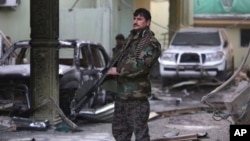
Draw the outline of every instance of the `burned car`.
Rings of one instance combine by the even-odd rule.
[[[59,99],[60,107],[66,115],[78,117],[89,118],[95,119],[101,121],[107,121],[112,118],[113,108],[113,97],[114,93],[106,90],[101,87],[105,80],[99,80],[104,77],[104,75],[110,63],[110,58],[102,45],[94,42],[78,40],[60,40],[58,48],[59,54],[59,90],[60,88]],[[30,66],[29,62],[30,46],[28,40],[16,42],[11,48],[10,47],[0,59],[0,92],[1,90],[0,99],[0,104],[7,106],[0,112],[15,116],[27,116],[30,111],[30,95],[29,91],[30,79]],[[13,57],[12,53],[17,55],[17,57]]]
[[[168,48],[163,51],[162,56],[158,60],[160,64],[160,74],[162,78],[162,84],[163,86],[171,84],[175,79],[194,78],[211,79],[211,80],[215,79],[219,81],[225,81],[229,76],[233,74],[234,70],[234,61],[233,48],[228,38],[228,35],[225,29],[221,28],[191,27],[193,28],[183,28],[175,32],[175,33],[171,40]]]

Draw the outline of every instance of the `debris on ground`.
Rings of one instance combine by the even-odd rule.
[[[167,137],[159,139],[155,139],[151,141],[185,141],[196,140],[202,138],[206,138],[208,134],[209,133],[204,132],[206,133],[200,133],[188,134],[175,136],[171,137]]]
[[[8,103],[6,104],[1,104],[0,106],[0,110],[3,110],[14,106],[14,103]]]
[[[173,137],[179,135],[179,132],[177,131],[171,131],[169,132],[165,134],[164,133],[164,137],[168,138]]]
[[[1,116],[0,119],[0,130],[3,131],[13,131],[28,130],[32,130],[43,131],[47,130],[49,125],[49,121],[47,120],[36,120],[27,118],[15,117]]]
[[[150,120],[154,119],[155,118],[160,116],[161,115],[156,112],[150,112],[149,119]]]
[[[166,117],[174,115],[187,114],[195,113],[204,109],[205,108],[207,108],[207,106],[201,105],[197,106],[199,105],[193,105],[195,106],[181,107],[176,107],[176,108],[163,111],[157,112],[158,114],[163,116]]]

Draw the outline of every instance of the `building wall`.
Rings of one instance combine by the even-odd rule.
[[[152,20],[151,29],[155,32],[156,36],[159,40],[162,46],[162,49],[164,49],[168,47],[168,43],[169,39],[168,40],[169,32],[175,32],[175,29],[169,29],[170,8],[170,4],[169,0],[151,0],[150,6],[150,10],[152,15]],[[176,7],[178,8],[182,8],[180,15],[178,15],[175,13],[172,15],[176,15],[176,18],[180,18],[179,20],[181,21],[180,25],[177,26],[179,27],[183,27],[192,26],[193,24],[193,13],[192,9],[193,5],[193,0],[184,0],[186,1],[182,1],[180,6]]]
[[[125,37],[129,35],[131,29],[132,29],[133,11],[133,0],[113,0],[113,10],[112,12],[113,16],[113,20],[112,25],[114,29],[113,35],[113,39],[115,39],[115,37],[118,33],[122,33]],[[113,40],[113,47],[115,44],[115,40]]]
[[[31,3],[27,0],[22,0],[20,5],[15,8],[5,7],[0,7],[0,29],[3,33],[4,34],[11,37],[13,42],[15,42],[19,40],[28,39],[29,39],[30,33],[30,25],[29,20],[30,22],[30,13],[29,15],[30,7],[29,5]]]
[[[114,38],[117,33],[122,33],[127,36],[129,32],[132,27],[132,10],[125,5],[123,1],[127,3],[132,6],[133,4],[133,0],[80,0],[75,4],[76,1],[72,0],[59,0],[60,8],[59,14],[60,16],[59,22],[60,32],[60,39],[67,38],[71,38],[84,39],[92,40],[100,43],[104,45],[110,55],[111,53],[111,48],[114,46],[115,42]],[[13,42],[17,42],[15,41],[30,39],[30,0],[21,0],[21,4],[15,8],[0,7],[0,30],[3,34],[11,37]]]
[[[103,44],[107,50],[111,55],[111,49],[115,44],[115,38],[116,34],[121,33],[127,36],[132,28],[133,12],[136,8],[142,7],[146,8],[150,10],[152,15],[152,20],[151,29],[155,32],[156,36],[160,41],[162,45],[166,44],[164,41],[168,41],[166,36],[165,40],[163,34],[168,32],[168,0],[164,1],[156,2],[158,1],[143,0],[137,1],[139,0],[80,0],[75,4],[76,1],[68,0],[59,0],[60,8],[60,13],[59,11],[60,19],[60,39],[67,38],[73,38],[94,40]],[[12,42],[17,42],[15,41],[30,39],[30,1],[26,0],[21,0],[21,4],[15,8],[6,8],[0,7],[0,31],[12,38]],[[90,20],[91,14],[85,13],[86,12],[92,11],[97,8],[101,9],[105,12],[99,12],[106,17],[110,19],[99,19],[95,16],[91,16],[94,18]],[[100,23],[105,20],[105,24],[100,28],[104,28],[101,33],[96,32],[99,30],[86,27],[92,24],[91,20],[93,20],[93,23]],[[89,35],[95,35],[97,36],[86,37],[85,32]],[[99,14],[97,9],[97,12],[93,12],[93,15]],[[71,26],[74,30],[70,30]],[[87,16],[88,20],[85,19],[87,18],[83,16]],[[87,11],[83,11],[84,8]],[[79,33],[84,31],[85,33]]]
[[[162,46],[162,48],[166,48],[168,44],[168,34],[169,16],[169,4],[168,0],[164,0],[166,1],[151,1],[150,5],[150,9],[152,18],[151,27],[152,31],[155,33],[156,37],[160,42]]]
[[[21,4],[18,6],[14,8],[8,7],[0,7],[0,29],[4,34],[9,36],[11,37],[13,42],[15,42],[19,40],[28,39],[30,38],[30,1],[28,0],[21,0]],[[92,8],[96,7],[96,1],[94,0],[80,0],[75,6],[75,8]],[[69,10],[73,5],[75,1],[64,0],[60,0],[59,2],[60,6],[60,10],[64,9]]]
[[[116,34],[121,33],[127,36],[132,28],[133,12],[135,8],[142,7],[149,8],[152,14],[152,18],[151,29],[155,32],[156,36],[161,43],[163,48],[166,48],[168,43],[168,37],[164,38],[163,34],[166,34],[168,31],[169,8],[169,4],[168,0],[152,0],[148,4],[149,0],[145,1],[141,3],[135,0],[83,0],[79,1],[73,8],[72,12],[68,11],[74,6],[75,1],[64,0],[60,0],[60,15],[73,15],[74,12],[80,18],[82,14],[82,19],[77,25],[75,22],[77,20],[71,21],[72,17],[64,20],[60,27],[60,37],[66,37],[82,39],[85,37],[85,33],[92,34],[91,38],[87,38],[85,39],[95,40],[102,43],[109,53],[111,54],[111,48],[116,44],[114,39]],[[0,32],[11,37],[13,42],[26,39],[30,39],[30,1],[26,0],[22,0],[20,5],[15,8],[8,8],[0,7]],[[109,16],[110,21],[106,22],[105,29],[100,33],[96,33],[95,34],[96,30],[84,30],[84,23],[87,22],[86,26],[93,22],[88,22],[93,19],[84,20],[84,15],[88,15],[88,13],[80,14],[83,12],[91,11],[97,7],[103,10],[106,16]],[[233,28],[228,28],[229,37],[232,42],[234,47],[235,63],[235,67],[238,67],[240,64],[244,55],[248,48],[240,47],[240,26],[236,26]],[[79,29],[74,29],[79,33],[74,33],[70,31],[70,27],[75,27],[75,23]],[[94,23],[103,22],[104,19],[100,20],[93,16],[92,16],[95,21]],[[250,64],[250,59],[247,59],[246,65]],[[86,11],[82,11],[82,9],[86,9]],[[94,14],[98,14],[98,12],[94,12]],[[250,27],[243,27],[248,29]],[[188,15],[184,16],[184,17],[188,17]],[[190,19],[186,18],[186,19],[190,21]],[[102,35],[103,37],[99,36]]]
[[[246,55],[248,48],[246,47],[241,47],[240,42],[240,28],[242,27],[237,27],[233,28],[227,28],[227,30],[229,34],[230,41],[231,41],[234,47],[234,58],[235,68],[238,68],[242,62],[243,61],[243,57]],[[250,59],[248,56],[248,59],[245,64],[245,67],[250,67]]]

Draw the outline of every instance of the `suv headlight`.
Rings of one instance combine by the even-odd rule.
[[[206,61],[217,61],[222,59],[224,55],[224,53],[222,52],[217,52],[213,53],[206,53]]]
[[[175,55],[177,54],[173,53],[163,53],[163,54],[160,59],[160,60],[164,61],[168,61],[175,62]]]

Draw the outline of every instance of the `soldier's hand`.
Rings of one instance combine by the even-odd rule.
[[[117,67],[112,67],[108,70],[107,74],[110,75],[118,75],[116,68]]]

